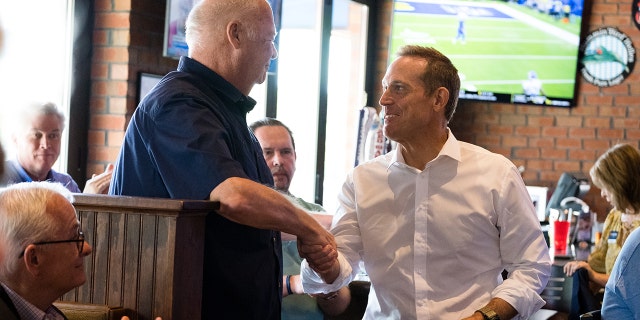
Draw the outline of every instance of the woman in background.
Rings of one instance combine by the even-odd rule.
[[[570,261],[564,265],[564,270],[567,276],[572,276],[580,269],[586,270],[592,295],[598,294],[604,287],[610,275],[617,257],[623,245],[630,233],[640,225],[640,184],[640,152],[634,147],[628,144],[618,144],[608,150],[598,158],[594,165],[590,170],[592,184],[601,189],[601,196],[607,200],[613,207],[607,216],[603,226],[603,233],[593,252],[589,256],[587,261]],[[598,299],[595,306],[580,306],[582,313],[600,308]],[[584,307],[592,310],[583,310]]]

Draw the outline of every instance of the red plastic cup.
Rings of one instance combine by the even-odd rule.
[[[554,240],[554,248],[555,252],[566,252],[568,243],[570,223],[569,221],[553,221],[554,233],[553,232]]]

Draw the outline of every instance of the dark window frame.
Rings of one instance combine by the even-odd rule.
[[[90,116],[91,72],[93,46],[92,37],[94,22],[94,6],[93,1],[75,1],[74,10],[74,26],[72,56],[71,85],[68,127],[69,139],[68,138],[67,171],[78,184],[82,191],[86,182],[86,175],[88,148],[88,128]]]
[[[332,27],[333,0],[324,0],[323,8],[322,27],[320,79],[319,83],[320,89],[318,105],[318,133],[316,145],[317,152],[316,165],[316,176],[314,198],[315,202],[322,205],[325,170],[325,149],[328,93],[327,92],[328,84],[329,44]],[[351,1],[369,6],[367,45],[367,53],[365,69],[365,90],[371,93],[375,92],[375,55],[376,51],[375,40],[377,37],[377,23],[376,18],[378,10],[378,3],[374,0],[351,0]],[[266,117],[277,117],[277,65],[274,73],[270,73],[267,84]],[[366,101],[367,105],[373,105],[373,96],[369,94]]]

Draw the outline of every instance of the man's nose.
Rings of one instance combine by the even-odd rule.
[[[82,256],[86,256],[91,254],[93,250],[92,246],[86,241],[85,241],[83,245],[83,249],[81,253]]]
[[[280,156],[276,153],[276,155],[275,153],[272,159],[272,164],[275,166],[280,166],[281,164]]]
[[[379,104],[382,108],[383,107],[390,105],[393,101],[392,101],[390,96],[387,92],[389,91],[385,90],[381,96],[379,100]]]
[[[40,148],[45,149],[49,148],[50,144],[50,139],[49,139],[45,136],[43,136],[40,140]]]

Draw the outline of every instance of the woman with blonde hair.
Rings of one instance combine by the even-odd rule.
[[[603,231],[601,239],[595,246],[587,261],[571,261],[565,264],[564,271],[568,276],[572,276],[580,269],[585,269],[593,295],[601,292],[608,280],[617,257],[623,245],[630,233],[640,225],[640,184],[640,152],[634,147],[628,144],[617,144],[600,156],[590,170],[591,182],[601,190],[601,196],[607,200],[613,207],[607,216],[603,226]],[[594,306],[584,306],[581,301],[581,312],[591,311],[593,310],[583,310],[583,307],[594,310],[599,308],[600,301],[596,301]]]

